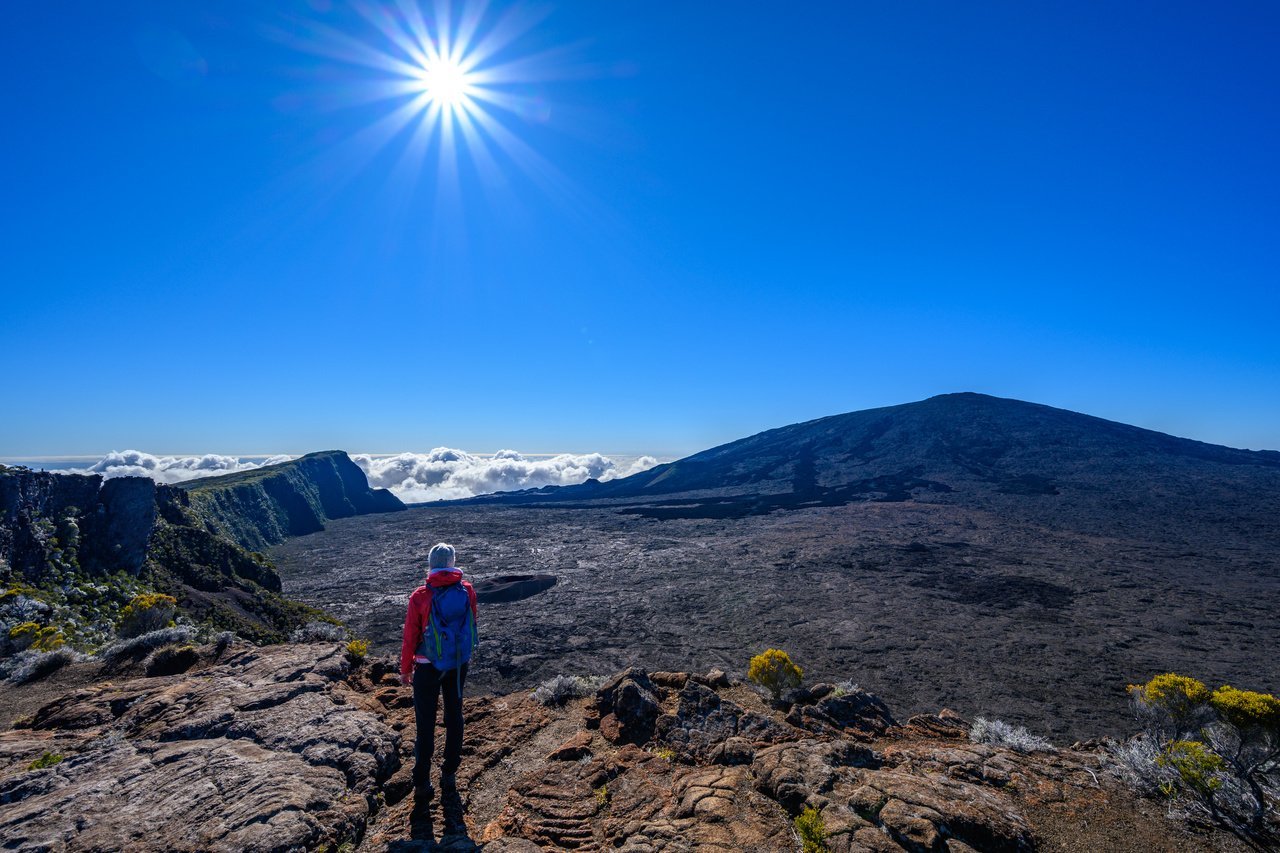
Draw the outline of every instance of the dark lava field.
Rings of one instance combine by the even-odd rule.
[[[788,650],[810,681],[848,679],[882,696],[900,716],[949,707],[967,716],[995,716],[1064,742],[1133,731],[1124,687],[1166,670],[1271,693],[1280,684],[1280,454],[1213,446],[1044,406],[959,393],[905,405],[840,415],[772,430],[619,480],[412,508],[402,512],[344,519],[273,549],[287,594],[329,609],[384,652],[397,649],[407,595],[422,578],[428,549],[437,541],[451,541],[482,596],[481,645],[472,683],[479,690],[510,691],[559,674],[608,675],[631,663],[654,669],[746,671],[748,658],[769,646]]]
[[[1277,685],[1277,579],[1257,575],[1248,555],[1196,556],[1178,548],[1051,532],[954,507],[905,503],[864,503],[729,520],[652,520],[601,509],[476,506],[429,508],[335,521],[323,532],[291,540],[275,550],[288,594],[328,608],[385,653],[397,649],[407,595],[420,580],[429,547],[439,540],[455,543],[468,576],[477,581],[513,574],[554,574],[557,585],[520,601],[482,605],[482,641],[472,684],[496,692],[533,685],[556,674],[606,674],[635,662],[651,669],[705,670],[714,666],[744,674],[748,657],[770,646],[787,649],[810,681],[850,679],[882,696],[900,714],[950,707],[967,715],[993,715],[1065,741],[1124,732],[1130,726],[1124,686],[1170,669],[1210,680],[1269,688]],[[1225,574],[1234,578],[1230,589],[1215,580]]]

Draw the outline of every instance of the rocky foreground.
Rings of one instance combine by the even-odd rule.
[[[56,682],[5,689],[0,705],[26,713],[0,734],[0,838],[6,850],[484,850],[611,849],[634,851],[800,849],[792,821],[808,807],[820,811],[830,851],[1244,850],[1227,835],[1192,831],[1112,781],[1104,753],[1091,744],[1027,754],[969,742],[969,723],[948,710],[900,721],[873,695],[816,684],[788,706],[774,706],[724,674],[620,672],[593,695],[548,708],[526,693],[466,699],[466,745],[458,792],[417,810],[411,793],[412,715],[410,690],[399,686],[389,661],[354,663],[339,644],[254,646],[202,647],[181,674],[147,676],[143,660],[113,674],[84,663],[58,674]]]

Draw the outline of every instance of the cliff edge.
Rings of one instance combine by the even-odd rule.
[[[399,511],[406,506],[388,490],[371,488],[363,471],[342,451],[333,450],[308,454],[297,459],[248,471],[193,480],[180,485],[190,497],[192,507],[212,530],[251,550],[260,551],[287,538],[323,530],[325,521],[362,514]]]

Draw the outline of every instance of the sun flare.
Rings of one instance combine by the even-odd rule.
[[[469,104],[473,86],[470,76],[460,63],[444,58],[430,59],[422,66],[420,78],[423,92],[431,101],[443,107],[466,108]]]
[[[344,91],[353,107],[385,102],[385,111],[350,138],[351,150],[360,149],[360,160],[397,140],[404,140],[397,166],[400,186],[413,186],[431,154],[436,158],[435,182],[438,188],[455,184],[465,155],[489,186],[501,180],[498,173],[506,162],[514,165],[550,192],[564,193],[559,172],[520,137],[520,127],[548,121],[552,110],[540,91],[542,83],[565,72],[550,52],[530,55],[517,44],[547,13],[518,4],[495,14],[485,0],[359,0],[351,6],[371,27],[362,36],[318,25],[300,39],[292,34],[280,36],[301,49],[375,72],[369,77],[352,76]]]

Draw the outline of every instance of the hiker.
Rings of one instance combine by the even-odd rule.
[[[425,803],[433,799],[435,792],[430,780],[438,702],[442,694],[446,735],[440,782],[443,789],[455,789],[463,738],[462,692],[468,670],[468,663],[477,640],[475,591],[455,563],[455,548],[440,542],[429,550],[427,579],[410,596],[404,625],[400,669],[401,684],[413,686],[416,727],[415,764],[413,774],[416,799]]]

